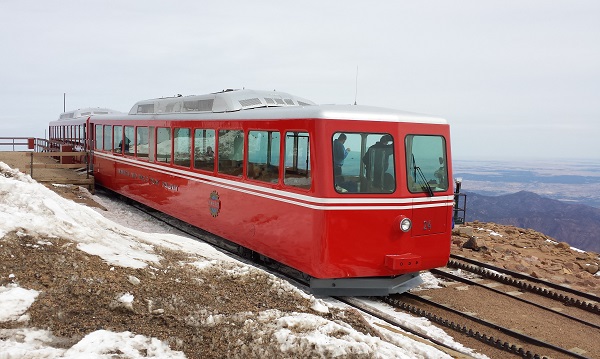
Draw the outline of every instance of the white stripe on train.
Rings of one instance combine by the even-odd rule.
[[[113,161],[130,165],[140,168],[178,177],[193,181],[278,201],[318,210],[400,210],[447,206],[453,206],[454,196],[421,197],[417,198],[325,198],[309,196],[286,191],[277,190],[203,174],[172,167],[167,167],[149,162],[136,160],[110,154],[97,152],[93,155]],[[358,203],[372,205],[357,205]]]

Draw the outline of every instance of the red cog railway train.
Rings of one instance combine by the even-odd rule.
[[[50,138],[90,150],[93,173],[97,184],[219,236],[310,276],[311,292],[321,295],[384,295],[403,292],[421,283],[419,271],[444,266],[449,258],[453,199],[449,124],[442,118],[381,108],[352,105],[317,105],[311,101],[281,92],[242,90],[227,90],[206,95],[154,99],[137,102],[128,114],[102,109],[64,113],[59,120],[50,123]]]

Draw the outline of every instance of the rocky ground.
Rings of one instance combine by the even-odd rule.
[[[600,276],[595,275],[599,272],[600,257],[597,253],[578,250],[570,247],[568,243],[558,241],[537,231],[492,223],[482,223],[475,221],[454,229],[452,252],[456,254],[477,259],[507,269],[520,272],[556,283],[566,285],[582,291],[600,295]]]
[[[40,250],[39,239],[11,233],[3,237],[0,255],[1,268],[15,274],[14,278],[2,277],[0,287],[17,281],[21,287],[37,290],[41,293],[28,311],[31,327],[49,329],[65,347],[70,347],[90,332],[101,329],[117,332],[128,331],[167,341],[172,349],[182,351],[190,358],[256,357],[280,354],[277,341],[264,343],[261,353],[253,352],[253,347],[240,350],[239,342],[252,343],[261,333],[256,333],[246,321],[254,319],[252,314],[270,309],[286,312],[310,313],[345,323],[364,333],[378,335],[363,318],[353,310],[334,311],[324,314],[311,309],[310,301],[275,287],[266,275],[257,270],[253,275],[236,276],[216,270],[194,270],[193,266],[182,266],[178,263],[189,261],[184,254],[165,250],[157,251],[164,259],[155,270],[112,267],[98,257],[88,255],[80,250],[72,243],[55,238],[42,240],[51,241],[52,245]],[[119,301],[116,294],[135,293],[135,298],[143,298],[144,304],[129,305]],[[22,323],[0,322],[0,328],[20,327]],[[200,324],[209,321],[214,318],[213,325]]]

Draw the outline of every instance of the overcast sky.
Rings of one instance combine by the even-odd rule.
[[[357,103],[437,115],[448,119],[451,126],[454,159],[498,159],[543,158],[600,159],[600,1],[555,0],[517,1],[311,1],[222,1],[92,0],[54,1],[0,0],[0,136],[45,136],[46,125],[63,111],[63,92],[68,110],[86,107],[106,107],[127,112],[136,101],[163,96],[201,94],[233,88],[285,91],[324,104],[348,104]]]

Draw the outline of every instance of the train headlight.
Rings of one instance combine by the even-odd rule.
[[[410,231],[412,224],[411,220],[408,218],[403,218],[400,222],[400,227],[401,231],[406,232]]]

